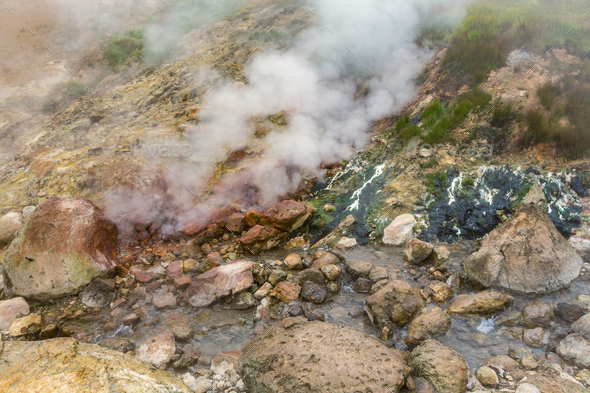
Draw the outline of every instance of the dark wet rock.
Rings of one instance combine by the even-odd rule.
[[[5,287],[13,287],[12,294],[27,298],[45,300],[69,294],[76,294],[97,277],[104,276],[113,271],[116,264],[117,226],[105,217],[101,209],[89,201],[75,198],[49,199],[39,206],[19,230],[15,239],[4,254],[2,273]]]
[[[270,274],[268,278],[268,281],[271,285],[275,286],[280,282],[285,281],[287,278],[287,273],[281,270],[273,270]]]
[[[332,281],[326,285],[326,290],[327,288],[328,293],[333,294],[337,294],[340,290],[340,286],[336,283]]]
[[[577,320],[589,311],[588,306],[584,303],[578,300],[570,300],[572,301],[560,302],[557,303],[555,313],[562,318],[569,322],[573,322]]]
[[[360,293],[369,293],[373,285],[373,281],[367,278],[361,277],[360,277],[354,282],[353,286],[353,290]]]
[[[253,295],[249,292],[244,291],[234,297],[230,303],[223,306],[224,309],[243,310],[252,307],[256,304],[256,300]]]
[[[580,223],[581,206],[574,197],[574,203],[570,203],[572,193],[568,191],[564,176],[551,176],[545,177],[530,171],[524,173],[517,169],[513,170],[506,165],[501,167],[488,167],[481,172],[470,175],[465,173],[461,179],[460,172],[452,168],[446,171],[443,176],[436,177],[433,182],[434,194],[442,196],[433,201],[430,194],[425,195],[424,201],[432,204],[429,208],[429,226],[423,235],[423,240],[432,242],[436,239],[449,243],[454,243],[461,237],[467,239],[477,239],[483,237],[501,223],[502,217],[512,214],[514,207],[526,194],[533,184],[541,184],[550,213],[549,217],[562,235],[569,236]],[[466,186],[463,181],[468,175],[475,179],[472,185]]]
[[[451,319],[449,315],[441,310],[441,309],[437,307],[424,313],[423,313],[411,321],[405,340],[406,344],[410,347],[413,347],[428,338],[435,338],[446,335],[451,325]]]
[[[494,230],[489,235],[482,243],[482,247],[476,252],[468,257],[463,263],[465,271],[470,280],[479,286],[499,288],[525,294],[536,294],[555,291],[568,287],[573,280],[579,275],[583,262],[577,253],[558,232],[553,224],[546,215],[536,206],[529,206],[518,211],[514,217]]]
[[[265,333],[259,335],[243,348],[239,361],[239,370],[249,391],[254,392],[280,393],[288,391],[296,391],[302,393],[314,393],[322,391],[341,393],[370,390],[376,392],[399,391],[409,374],[402,352],[388,348],[374,338],[350,327],[333,325],[322,322],[306,322],[301,318],[289,318],[275,324]],[[309,342],[314,342],[313,362],[309,361]],[[359,364],[371,365],[371,371],[364,367],[358,367]]]
[[[186,368],[191,366],[198,362],[200,354],[200,351],[192,346],[187,346],[189,347],[185,347],[180,359],[179,359],[173,363],[173,368]]]
[[[524,326],[531,328],[542,327],[548,327],[554,319],[554,314],[552,309],[550,305],[543,303],[537,300],[536,302],[528,304],[523,308],[522,313],[523,322]]]
[[[463,393],[467,391],[468,371],[468,367],[466,361],[457,351],[431,339],[427,339],[413,350],[409,359],[409,364],[412,370],[412,375],[426,379],[431,383],[438,392],[450,392]]]
[[[98,344],[102,347],[110,349],[118,352],[125,353],[130,342],[130,340],[126,338],[122,337],[107,337]]]
[[[310,269],[303,270],[300,275],[299,278],[299,282],[302,283],[306,281],[310,281],[315,283],[319,285],[325,285],[325,281],[326,281],[324,274],[319,269],[313,268],[308,268]]]
[[[422,308],[424,303],[420,293],[419,289],[406,282],[398,280],[393,280],[366,299],[365,310],[373,324],[381,327],[394,323],[403,326],[410,322],[418,313]]]
[[[326,288],[313,282],[309,281],[304,281],[301,290],[301,295],[302,299],[318,304],[324,302],[326,298],[327,294]]]
[[[115,294],[115,280],[99,278],[95,278],[79,295],[80,299],[83,304],[89,307],[104,307],[110,304],[114,300]]]
[[[252,274],[252,270],[253,262],[241,260],[238,260],[208,271],[194,278],[191,284],[184,294],[184,298],[194,307],[204,307],[209,305],[215,301],[232,294],[236,294],[251,287],[254,282]]]
[[[487,315],[502,310],[513,303],[514,299],[510,296],[496,291],[488,290],[472,294],[465,294],[457,296],[448,309],[448,313],[452,314],[469,315]]]
[[[435,247],[431,244],[417,239],[413,239],[408,242],[404,251],[404,256],[407,261],[414,264],[418,264],[423,261],[427,259],[431,254],[434,248]]]
[[[279,230],[269,226],[257,225],[253,227],[245,234],[239,240],[245,249],[254,254],[258,253],[264,250],[268,250],[279,245],[287,240],[289,236],[288,233]]]
[[[80,393],[90,391],[122,391],[130,393],[156,392],[177,393],[189,393],[190,391],[180,379],[168,372],[157,370],[136,358],[96,345],[79,342],[70,338],[55,338],[55,339],[33,342],[18,341],[3,343],[2,360],[0,364],[0,391],[7,393],[18,393],[32,391],[42,387],[44,391]],[[81,374],[84,378],[77,378]]]

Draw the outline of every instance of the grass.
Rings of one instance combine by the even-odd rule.
[[[499,128],[503,127],[510,119],[512,115],[512,103],[502,103],[499,98],[494,104],[494,108],[492,113],[492,117],[490,122],[491,126]]]
[[[450,46],[445,57],[445,62],[459,62],[465,72],[471,74],[476,83],[484,81],[490,71],[505,65],[508,54],[514,49],[521,47],[542,55],[551,47],[567,49],[568,53],[581,57],[588,57],[590,53],[590,19],[584,17],[582,10],[587,9],[587,3],[576,0],[565,2],[559,2],[520,0],[497,0],[480,2],[470,6],[461,26],[453,34]],[[520,72],[516,68],[513,72]],[[572,26],[576,27],[570,31]]]
[[[132,28],[124,34],[119,34],[114,36],[107,45],[105,52],[105,56],[108,62],[108,65],[115,69],[119,69],[123,65],[127,63],[131,60],[139,61],[142,60],[144,53],[144,41],[143,30],[139,28]]]
[[[542,105],[548,110],[552,108],[558,95],[560,94],[560,90],[558,86],[554,85],[550,82],[546,82],[546,83],[538,87],[536,91]]]
[[[237,7],[225,15],[225,20],[230,21],[232,21],[239,18],[243,18],[249,16],[247,15],[251,14],[254,9],[254,5],[250,4],[251,5],[241,6]]]

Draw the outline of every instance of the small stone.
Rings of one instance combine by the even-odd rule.
[[[284,262],[287,269],[292,270],[298,270],[302,268],[303,266],[302,260],[301,256],[295,253],[291,253],[285,258]]]
[[[187,276],[181,276],[181,277],[174,279],[174,286],[178,289],[184,289],[191,285],[191,278]]]
[[[360,293],[368,293],[371,289],[373,285],[373,281],[369,279],[363,277],[359,277],[354,283],[353,286],[353,290]]]
[[[171,293],[166,293],[165,295],[154,299],[153,303],[155,308],[157,309],[172,308],[176,308],[177,304],[177,301],[175,296]]]
[[[20,318],[16,318],[12,324],[10,325],[9,332],[10,337],[19,337],[23,335],[36,334],[40,332],[42,325],[42,316],[39,314],[31,314]]]
[[[197,260],[193,259],[188,259],[183,261],[183,272],[185,273],[193,272],[198,265],[199,264]]]
[[[369,279],[373,282],[375,283],[382,280],[388,280],[389,278],[389,274],[386,268],[381,266],[377,267],[375,267],[370,271],[369,275]]]
[[[416,239],[411,239],[408,243],[404,251],[404,258],[409,262],[414,264],[418,264],[428,258],[432,252],[434,248],[432,244]]]
[[[476,375],[478,380],[485,386],[494,388],[498,386],[499,382],[498,376],[494,370],[488,367],[484,366],[479,368]]]
[[[326,297],[327,293],[326,289],[324,287],[309,281],[305,281],[301,289],[301,297],[306,300],[318,304],[323,303]]]
[[[273,288],[271,284],[267,282],[265,282],[253,295],[255,299],[260,300],[269,295]]]
[[[525,326],[533,328],[538,327],[548,327],[554,319],[554,314],[552,310],[550,305],[538,301],[533,303],[528,304],[523,308],[522,312],[523,322]]]
[[[29,305],[25,299],[21,297],[16,297],[11,299],[0,301],[0,330],[4,330],[8,329],[17,317],[28,315],[30,311]],[[0,279],[1,282],[1,276]]]
[[[193,331],[191,327],[185,324],[176,324],[178,325],[174,325],[172,330],[174,335],[175,339],[179,341],[185,341],[191,338],[193,334]]]
[[[151,281],[152,279],[152,275],[148,272],[139,270],[135,270],[133,273],[136,280],[141,283],[147,283]]]
[[[340,260],[336,255],[331,252],[324,252],[318,259],[313,262],[312,267],[314,268],[318,268],[318,269],[324,266],[330,265],[334,265],[339,264]]]
[[[332,281],[326,285],[327,292],[331,294],[335,294],[339,292],[340,290],[340,288],[338,284]]]
[[[278,284],[272,291],[269,295],[278,299],[279,301],[290,302],[298,299],[301,292],[301,287],[295,283],[288,281],[283,281]]]
[[[413,215],[409,214],[402,214],[404,215],[397,216],[391,223],[384,231],[383,239],[383,243],[389,245],[397,246],[401,246],[407,243],[411,238],[413,231],[413,227],[417,223]]]
[[[543,346],[545,339],[545,332],[541,327],[527,330],[523,336],[523,341],[528,345],[532,347],[538,348]]]
[[[326,278],[330,281],[334,281],[341,275],[342,271],[342,270],[339,266],[335,265],[329,265],[325,266],[322,266],[320,269],[324,274]]]
[[[158,368],[167,364],[172,358],[176,351],[174,335],[173,333],[163,333],[159,335],[145,340],[136,351],[136,357],[141,360],[151,364]]]
[[[314,268],[308,268],[310,269],[303,270],[300,275],[299,278],[299,282],[302,283],[306,281],[309,281],[314,282],[319,285],[324,285],[325,283],[325,276],[323,272],[318,269]]]
[[[370,272],[373,268],[373,265],[368,262],[358,261],[356,262],[347,263],[346,268],[347,270],[355,279],[361,277],[368,278]]]
[[[137,324],[140,320],[140,316],[134,313],[132,313],[123,317],[122,321],[121,322],[125,325],[133,325]]]
[[[275,286],[280,282],[285,281],[287,278],[287,273],[281,270],[273,270],[270,274],[268,278],[268,281],[271,285]]]
[[[184,266],[184,262],[181,260],[177,260],[172,262],[171,262],[166,269],[168,278],[172,279],[173,280],[180,277],[183,273]]]
[[[348,249],[354,247],[358,245],[357,240],[354,238],[342,237],[338,242],[335,247],[337,248],[344,249]]]

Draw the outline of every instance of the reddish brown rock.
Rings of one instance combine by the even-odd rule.
[[[215,301],[227,296],[238,293],[251,287],[254,282],[252,274],[252,267],[254,263],[250,261],[240,260],[214,268],[194,278],[191,284],[184,295],[185,299],[194,307],[203,307],[207,306]]]
[[[385,326],[391,324],[392,322],[402,326],[410,322],[422,308],[424,304],[419,289],[406,282],[398,280],[393,280],[366,299],[365,310],[373,323],[379,326]]]
[[[118,231],[116,225],[105,217],[101,209],[88,200],[69,198],[58,199],[54,198],[42,203],[25,223],[5,253],[2,268],[2,274],[5,286],[9,288],[14,286],[12,294],[34,299],[48,299],[77,293],[95,278],[112,272],[117,263],[116,250]]]
[[[255,254],[265,250],[267,250],[279,245],[288,239],[288,234],[272,227],[256,225],[240,238],[240,243],[250,252]]]
[[[174,334],[170,332],[168,333],[164,333],[146,340],[139,347],[136,352],[136,357],[143,361],[151,364],[156,367],[160,367],[168,363],[174,355],[176,351]]]
[[[167,293],[163,296],[154,298],[153,303],[155,308],[158,309],[170,308],[174,308],[177,306],[177,302],[175,296],[171,293]]]
[[[302,226],[310,214],[305,205],[302,203],[291,200],[284,200],[273,206],[263,212],[262,221],[263,224],[272,226],[283,231],[290,232]]]
[[[290,302],[298,299],[301,292],[301,287],[295,283],[288,281],[284,281],[277,284],[277,285],[270,294],[272,296],[278,299],[279,301]]]
[[[148,272],[139,270],[135,270],[133,273],[135,278],[138,282],[145,283],[147,283],[151,281],[152,279],[152,275]]]
[[[227,218],[226,224],[226,228],[231,232],[237,235],[241,235],[241,233],[244,229],[245,225],[245,214],[241,213],[235,213],[231,215]]]
[[[56,162],[52,160],[42,159],[37,159],[31,163],[30,168],[33,173],[34,173],[36,178],[39,179],[43,177],[53,170],[56,166]]]
[[[173,280],[182,276],[183,272],[183,268],[184,264],[182,260],[177,260],[170,263],[167,268],[167,274],[168,278]]]
[[[183,277],[176,278],[174,281],[174,286],[178,289],[184,289],[191,285],[191,278],[187,276],[181,276]]]

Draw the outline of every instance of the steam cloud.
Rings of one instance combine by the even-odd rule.
[[[192,165],[187,166],[186,160],[168,164],[173,173],[166,174],[171,191],[177,200],[185,196],[186,209],[182,214],[166,212],[157,213],[175,216],[176,229],[182,229],[187,222],[207,221],[212,217],[208,209],[233,204],[243,208],[268,206],[287,193],[295,191],[303,178],[308,175],[321,177],[325,174],[319,167],[322,162],[334,162],[349,158],[367,143],[367,132],[372,122],[399,110],[416,97],[415,78],[432,56],[431,50],[417,46],[415,41],[422,28],[458,22],[463,15],[464,3],[451,0],[321,0],[309,6],[317,21],[316,26],[301,34],[294,46],[286,52],[266,51],[257,54],[244,71],[249,83],[241,88],[231,84],[217,87],[206,96],[206,104],[200,113],[201,125],[185,131],[189,142],[195,148]],[[262,157],[254,161],[245,169],[223,179],[227,187],[218,187],[205,206],[190,207],[191,196],[186,189],[199,193],[213,174],[213,163],[222,161],[229,152],[247,145],[254,132],[251,120],[253,116],[265,117],[285,110],[289,116],[289,123],[282,132],[271,132],[266,137],[267,146]]]

